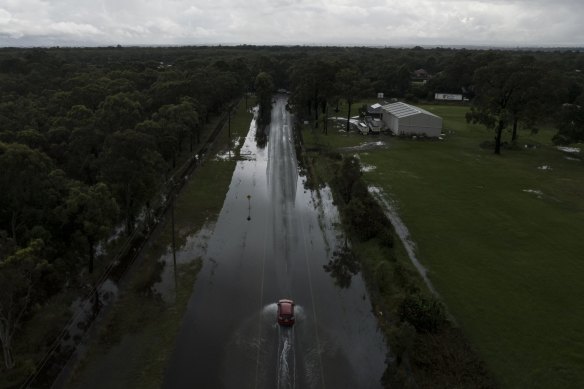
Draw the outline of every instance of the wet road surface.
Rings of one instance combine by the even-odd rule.
[[[203,267],[198,275],[164,379],[164,388],[378,388],[385,366],[386,348],[374,316],[360,275],[353,276],[350,287],[342,289],[336,286],[333,278],[323,269],[342,240],[333,225],[338,218],[329,190],[321,190],[319,195],[304,188],[305,177],[299,176],[292,136],[292,120],[285,108],[285,97],[278,97],[273,107],[268,144],[263,150],[256,146],[254,121],[241,151],[242,160],[238,162],[221,213],[205,248]],[[292,298],[296,303],[296,324],[291,329],[276,325],[276,301],[282,298]]]

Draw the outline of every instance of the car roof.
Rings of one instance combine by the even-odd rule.
[[[291,315],[293,312],[293,304],[285,303],[286,304],[282,304],[278,307],[280,307],[280,313],[286,315]]]

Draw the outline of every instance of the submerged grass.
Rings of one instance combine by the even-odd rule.
[[[478,146],[484,141],[492,139],[493,134],[481,127],[467,124],[464,115],[468,107],[437,105],[423,107],[443,117],[445,141],[428,141],[400,139],[382,135],[377,138],[334,132],[326,136],[317,131],[304,131],[305,141],[315,147],[332,149],[354,145],[374,139],[386,142],[388,147],[356,152],[363,163],[376,167],[363,175],[366,181],[382,189],[394,201],[417,246],[417,254],[429,271],[430,278],[462,330],[503,387],[584,387],[584,332],[581,325],[584,315],[580,307],[584,289],[583,273],[584,231],[584,165],[580,156],[563,153],[551,145],[552,130],[543,130],[536,134],[521,133],[515,149],[504,149],[501,156],[494,155],[492,149]]]
[[[139,259],[122,285],[119,299],[100,325],[97,335],[88,343],[86,355],[77,366],[66,387],[159,388],[162,384],[165,368],[174,346],[174,341],[182,323],[182,317],[188,303],[197,274],[202,264],[199,257],[178,265],[177,274],[177,285],[173,302],[164,301],[159,294],[153,291],[152,285],[159,280],[165,265],[161,258],[171,252],[172,233],[169,213],[143,252],[143,258]],[[216,218],[220,211],[236,164],[236,160],[209,160],[196,169],[193,175],[178,196],[175,205],[175,228],[178,251],[183,246],[187,239]],[[245,136],[252,116],[245,108],[242,100],[231,124],[232,138]],[[229,142],[226,127],[213,145],[212,153],[234,146]]]

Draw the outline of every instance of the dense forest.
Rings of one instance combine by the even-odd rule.
[[[381,91],[386,98],[396,98],[412,102],[433,100],[435,93],[460,93],[470,100],[467,120],[483,124],[495,134],[494,151],[500,152],[503,132],[510,131],[513,142],[523,130],[536,131],[541,125],[558,129],[553,141],[564,144],[584,141],[584,53],[576,51],[515,51],[432,49],[280,47],[147,47],[0,49],[0,338],[3,350],[3,369],[11,369],[20,363],[19,356],[11,353],[23,323],[35,319],[35,312],[52,297],[66,290],[81,290],[92,278],[96,257],[105,253],[108,242],[132,233],[140,220],[144,220],[160,197],[161,190],[181,160],[192,154],[194,145],[201,143],[200,130],[208,121],[226,111],[233,101],[255,92],[264,112],[275,89],[290,90],[289,106],[302,120],[310,120],[326,134],[328,121],[322,119],[363,99],[372,99]],[[415,71],[423,68],[429,76],[423,83],[413,80]],[[493,137],[485,131],[485,140]]]

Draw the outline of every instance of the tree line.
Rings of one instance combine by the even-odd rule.
[[[508,51],[486,50],[482,51],[415,48],[411,50],[394,49],[389,57],[382,51],[359,49],[336,55],[329,54],[308,56],[293,63],[289,72],[292,89],[291,101],[297,112],[314,123],[315,128],[322,124],[323,132],[327,132],[327,119],[331,112],[339,113],[339,102],[346,102],[347,132],[353,102],[362,98],[373,98],[381,91],[386,98],[396,97],[413,103],[433,101],[435,93],[453,93],[463,95],[470,103],[471,109],[467,116],[467,121],[482,124],[495,132],[494,151],[500,154],[503,130],[511,131],[511,142],[516,142],[519,129],[536,131],[543,126],[555,127],[558,131],[552,140],[559,145],[584,141],[584,53],[580,51]],[[415,69],[423,69],[431,76],[422,83],[412,82]]]
[[[161,189],[181,158],[192,153],[195,145],[201,142],[201,127],[214,115],[218,114],[250,85],[249,75],[235,57],[226,62],[215,56],[186,58],[184,54],[171,56],[148,50],[130,50],[132,57],[124,50],[0,49],[0,220],[0,340],[3,350],[4,366],[9,369],[15,366],[12,350],[15,336],[25,321],[33,319],[36,309],[65,288],[81,290],[91,280],[96,256],[105,250],[107,242],[116,237],[116,229],[131,234],[139,220],[149,217],[153,203],[159,200]]]
[[[494,129],[499,147],[502,131],[511,130],[515,139],[520,128],[536,129],[540,122],[557,127],[556,142],[567,143],[584,140],[584,75],[584,53],[576,51],[519,51],[428,49],[239,46],[235,47],[191,47],[149,48],[145,47],[0,49],[0,336],[6,368],[13,367],[12,340],[24,321],[33,319],[36,308],[65,288],[81,287],[93,270],[98,249],[120,229],[130,233],[139,219],[147,217],[159,190],[181,158],[191,153],[200,140],[201,129],[212,117],[221,113],[232,100],[256,91],[260,107],[260,123],[268,124],[273,91],[279,87],[290,91],[289,106],[299,119],[308,120],[327,133],[327,117],[348,107],[347,116],[358,99],[375,97],[378,92],[413,102],[432,100],[435,93],[462,93],[472,101],[468,119]],[[425,84],[412,83],[412,73],[422,68],[432,75]]]

